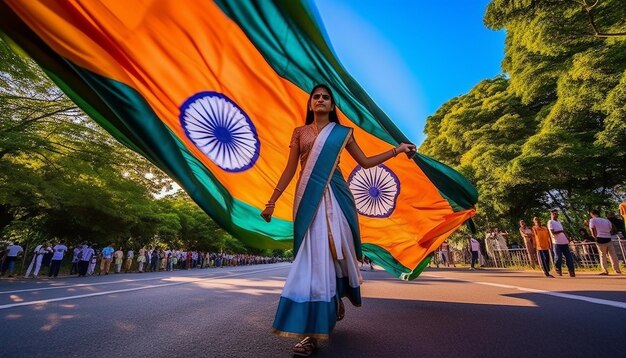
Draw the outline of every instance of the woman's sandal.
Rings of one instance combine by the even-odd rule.
[[[343,302],[341,301],[343,300],[339,300],[339,302],[336,319],[337,321],[341,321],[345,316],[345,307]]]
[[[310,337],[306,337],[299,342],[293,347],[293,351],[294,357],[308,357],[315,351],[317,347],[317,343],[315,339]]]

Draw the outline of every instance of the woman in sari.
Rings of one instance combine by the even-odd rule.
[[[306,125],[296,128],[292,136],[287,164],[261,216],[269,222],[273,214],[276,201],[294,177],[299,160],[301,167],[294,203],[294,251],[296,257],[282,292],[273,326],[274,332],[279,335],[303,338],[293,349],[296,356],[309,356],[316,348],[318,339],[328,338],[337,321],[344,318],[345,308],[341,299],[346,296],[355,307],[361,305],[360,286],[362,280],[357,262],[362,256],[357,215],[354,199],[338,167],[341,151],[345,148],[358,164],[365,168],[375,167],[400,153],[410,153],[415,151],[415,145],[402,143],[397,147],[371,157],[366,156],[353,138],[352,129],[339,124],[333,96],[330,88],[324,85],[316,85],[311,93],[307,105]]]

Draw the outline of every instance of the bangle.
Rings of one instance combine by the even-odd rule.
[[[275,207],[275,203],[273,202],[269,202],[264,206],[269,207]]]
[[[279,187],[275,187],[274,190],[279,192],[280,194],[283,190],[277,188]]]
[[[397,152],[396,148],[392,148],[393,157],[396,157],[397,156]]]

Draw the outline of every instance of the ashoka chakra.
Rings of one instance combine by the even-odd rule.
[[[254,165],[259,156],[260,144],[255,127],[245,112],[233,101],[221,93],[208,91],[198,93],[187,99],[180,108],[180,121],[186,135],[211,161],[224,170],[230,172],[239,172],[248,169]]]
[[[357,210],[360,214],[369,217],[381,218],[390,216],[395,208],[397,199],[400,189],[400,184],[396,175],[387,167],[382,164],[368,169],[357,166],[351,173],[348,179],[348,185],[354,197]]]

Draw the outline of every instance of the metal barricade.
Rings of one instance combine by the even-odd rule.
[[[533,267],[529,255],[525,248],[515,248],[517,249],[494,250],[491,256],[485,256],[485,262],[481,263],[488,267],[504,268],[525,267]],[[569,246],[575,261],[576,266],[582,268],[594,268],[600,266],[600,256],[595,242],[571,242]],[[626,239],[619,239],[612,241],[615,246],[616,252],[621,265],[626,265]],[[469,264],[471,260],[471,256],[467,250],[451,250],[450,255],[455,263],[460,263]],[[551,258],[554,259],[554,255],[551,251]],[[437,255],[435,258],[441,260]]]

